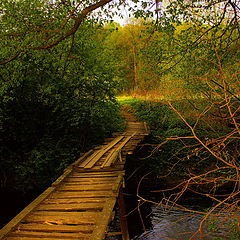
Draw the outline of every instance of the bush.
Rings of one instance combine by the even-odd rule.
[[[152,137],[148,139],[148,144],[152,145],[148,150],[150,157],[146,159],[146,163],[149,169],[160,175],[163,175],[167,172],[172,169],[172,175],[183,177],[188,175],[190,169],[193,170],[197,169],[199,174],[212,167],[216,163],[213,156],[206,151],[201,151],[201,147],[191,138],[180,139],[183,137],[191,137],[192,133],[188,126],[183,121],[170,107],[169,105],[163,102],[138,101],[131,104],[136,111],[136,114],[141,121],[146,121],[151,129]],[[223,113],[219,114],[217,107],[210,110],[206,115],[202,116],[194,129],[199,138],[204,142],[210,141],[216,137],[220,137],[230,132],[231,130],[227,125],[219,116],[224,115]],[[197,111],[193,105],[186,101],[177,101],[172,104],[179,110],[186,120],[191,126],[194,126],[198,114],[201,113],[206,106],[207,102],[195,100],[194,105],[199,106]],[[234,149],[235,143],[231,143],[228,143],[228,147]],[[155,150],[156,146],[161,145],[157,152]],[[155,154],[150,154],[152,151]]]
[[[98,60],[96,52],[100,46],[99,40],[95,38],[93,29],[89,28],[79,32],[75,49],[69,58],[69,53],[62,50],[67,50],[69,45],[67,41],[48,52],[33,52],[24,55],[20,58],[0,68],[0,75],[4,80],[0,84],[1,110],[1,121],[0,136],[2,140],[0,168],[0,179],[3,183],[1,188],[14,187],[25,192],[31,189],[42,189],[47,187],[53,180],[57,178],[63,169],[83,152],[97,144],[112,133],[123,128],[123,122],[118,105],[114,97],[113,83],[111,74],[107,74],[103,66],[98,68],[94,65]],[[79,51],[84,47],[84,55]],[[87,45],[86,40],[92,43]]]

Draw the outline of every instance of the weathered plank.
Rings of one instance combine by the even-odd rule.
[[[113,183],[104,183],[100,184],[96,184],[98,185],[93,184],[89,185],[85,185],[81,184],[77,185],[63,185],[57,188],[59,189],[56,190],[61,191],[106,191],[111,190]]]
[[[8,237],[7,240],[41,240],[45,239],[50,240],[56,240],[56,237],[34,237],[34,239],[31,237],[20,237],[22,238],[11,236],[13,237]],[[89,240],[87,239],[91,240],[87,237],[82,237],[80,238],[79,236],[78,240]],[[72,240],[72,238],[63,238],[61,239],[68,240]]]
[[[105,202],[89,202],[91,203],[86,202],[82,202],[80,203],[62,203],[58,204],[54,203],[48,204],[43,204],[39,205],[36,209],[38,211],[76,211],[87,211],[92,210],[97,211],[102,210],[104,203]]]
[[[106,172],[111,173],[109,172],[113,173],[120,172],[123,170],[121,169],[117,169],[113,168],[107,169],[100,169],[95,167],[100,164],[98,163],[101,162],[105,161],[106,157],[105,156],[100,159],[99,160],[93,167],[88,169],[89,168],[76,168],[74,169],[76,173],[94,173],[98,172],[99,173],[104,173]]]
[[[78,198],[83,197],[81,198],[86,198],[93,197],[91,198],[98,197],[106,197],[117,196],[110,191],[90,191],[92,192],[87,191],[79,192],[63,192],[57,191],[53,193],[50,198],[55,198],[59,199],[64,198]]]
[[[109,184],[109,182],[114,182],[116,179],[116,177],[112,179],[107,178],[109,179],[103,181],[98,179],[98,180],[93,181],[92,179],[87,180],[83,181],[68,181],[67,183],[67,181],[63,184],[66,186],[72,186],[77,185],[81,186],[82,185],[96,185]]]
[[[64,172],[56,181],[52,183],[52,186],[56,186],[60,184],[72,171],[71,167],[70,169],[69,167],[68,169],[64,171]]]
[[[92,161],[92,159],[96,157],[99,153],[100,150],[96,151],[88,158],[82,163],[78,165],[76,165],[76,166],[84,168],[88,163]]]
[[[110,200],[106,201],[102,214],[99,217],[96,223],[96,226],[91,236],[91,240],[102,240],[104,239],[107,232],[107,227],[111,219],[112,213],[112,211],[114,207],[116,200],[117,199],[108,199]]]
[[[75,176],[76,177],[69,177],[63,181],[66,183],[72,183],[74,182],[79,183],[94,184],[106,182],[110,182],[117,178],[117,176],[109,177],[93,177],[83,178]]]
[[[116,138],[105,147],[102,149],[96,152],[96,154],[95,154],[90,157],[83,163],[78,166],[80,167],[89,168],[93,167],[93,166],[99,159],[100,158],[110,149],[116,144],[124,138],[124,136],[120,136]]]
[[[115,193],[118,193],[120,188],[122,184],[121,184],[123,181],[123,173],[121,176],[120,174],[112,187],[112,191]]]
[[[76,232],[70,233],[72,232],[63,232],[65,233],[57,232],[49,232],[31,231],[22,231],[18,230],[13,232],[8,236],[13,237],[17,237],[20,239],[23,237],[28,237],[32,239],[35,239],[36,237],[41,238],[46,238],[48,239],[50,237],[57,239],[78,239],[80,238],[85,239],[89,237],[89,234],[80,233]]]
[[[116,138],[116,140],[112,141],[109,145],[109,146],[104,149],[100,151],[99,151],[98,155],[91,160],[85,167],[86,168],[92,168],[101,157],[114,146],[125,137],[123,136],[119,136],[121,137]]]
[[[106,159],[101,166],[101,168],[108,167],[112,165],[112,163],[114,163],[118,157],[120,152],[121,152],[121,150],[129,141],[134,135],[136,135],[137,132],[134,132],[134,133],[130,135],[130,136],[125,139],[124,140],[123,142],[114,149],[112,149],[110,153],[108,155]]]
[[[20,224],[17,229],[18,230],[23,231],[30,230],[34,231],[53,232],[76,232],[88,233],[88,234],[92,233],[93,229],[94,229],[95,225],[66,225],[62,224],[52,223],[48,222],[50,223],[30,223]]]
[[[99,172],[93,173],[81,173],[75,172],[71,174],[71,177],[87,178],[95,178],[93,177],[97,178],[95,177],[102,178],[113,177],[117,177],[118,175],[117,171],[115,174],[115,172],[113,173],[103,173],[102,175],[101,171],[99,174]]]
[[[59,212],[39,211],[35,211],[34,213],[28,216],[24,219],[24,222],[29,223],[40,223],[59,224],[86,224],[84,225],[91,224],[95,224],[97,217],[98,219],[99,213],[97,212]]]
[[[91,150],[86,153],[73,163],[71,165],[74,167],[78,165],[91,155],[93,154],[94,150],[91,149]]]
[[[101,168],[108,167],[109,167],[115,162],[119,155],[120,151],[119,150],[115,150],[111,152],[102,164],[101,167]]]
[[[93,197],[95,198],[90,197],[86,197],[82,198],[81,197],[77,198],[72,198],[74,199],[68,198],[64,198],[60,199],[56,198],[55,199],[53,198],[45,199],[47,200],[43,201],[43,204],[68,204],[85,203],[101,203],[99,204],[105,203],[107,197],[108,199],[108,196],[107,195],[106,198],[100,197],[101,198]]]

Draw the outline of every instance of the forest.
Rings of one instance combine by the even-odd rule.
[[[152,171],[155,177],[166,176],[165,188],[160,187],[154,192],[162,196],[161,204],[182,208],[177,202],[186,191],[206,197],[216,204],[204,213],[198,231],[201,231],[202,224],[208,220],[211,229],[216,230],[217,226],[214,216],[224,214],[229,229],[226,235],[213,240],[240,239],[239,219],[240,121],[240,0],[201,1],[197,0],[83,0],[0,0],[0,125],[1,154],[0,165],[0,196],[16,194],[23,196],[38,194],[45,189],[62,173],[63,169],[73,162],[83,153],[103,142],[105,138],[125,129],[125,121],[121,114],[121,108],[126,103],[139,120],[147,122],[151,130],[151,137],[147,140],[144,158],[145,173]],[[142,196],[138,196],[141,201],[149,201]],[[121,22],[115,22],[122,17]]]

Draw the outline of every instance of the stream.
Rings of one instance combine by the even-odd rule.
[[[178,210],[170,209],[163,209],[155,205],[151,206],[152,211],[150,219],[151,219],[152,228],[139,236],[134,237],[134,240],[162,240],[169,239],[186,240],[190,239],[193,234],[197,231],[201,219],[201,215],[195,214],[191,214],[187,212]],[[207,237],[201,238],[199,239],[212,239],[212,235],[211,238]],[[192,238],[195,239],[197,238]]]
[[[163,197],[168,198],[165,195],[154,193],[155,190],[169,188],[168,182],[163,179],[158,179],[156,174],[153,173],[149,174],[150,170],[146,161],[140,160],[145,158],[149,150],[143,147],[140,151],[136,151],[134,155],[130,156],[126,164],[126,178],[125,199],[127,211],[127,217],[130,236],[130,240],[240,240],[240,213],[232,213],[230,209],[229,212],[224,211],[218,211],[221,209],[216,209],[216,211],[221,213],[216,216],[208,218],[208,221],[203,223],[201,233],[198,232],[200,223],[203,219],[203,215],[196,212],[206,212],[216,204],[216,203],[209,198],[186,191],[179,200],[177,203],[192,211],[184,211],[179,209],[168,207],[163,207],[159,205],[148,202],[141,203],[137,197],[137,191],[143,198],[157,203],[161,202]],[[142,206],[138,208],[139,204]]]
[[[163,207],[153,204],[150,205],[151,213],[147,216],[145,216],[145,220],[150,221],[150,227],[145,232],[137,235],[131,239],[136,240],[198,240],[238,240],[240,235],[239,234],[239,229],[235,230],[233,226],[239,226],[240,215],[235,215],[235,218],[230,220],[229,219],[227,214],[223,212],[219,217],[212,218],[211,222],[203,224],[203,230],[201,234],[199,234],[198,229],[203,216],[200,214],[169,208]],[[206,210],[206,205],[201,203],[201,200],[198,206],[194,205],[189,205],[185,207],[191,210],[199,211]],[[234,222],[238,224],[233,225]]]

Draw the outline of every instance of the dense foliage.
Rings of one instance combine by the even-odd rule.
[[[0,70],[1,82],[1,128],[0,133],[2,141],[0,168],[1,187],[9,186],[15,180],[14,187],[24,190],[44,187],[57,177],[61,171],[65,167],[83,152],[101,141],[107,136],[121,128],[122,122],[117,104],[114,99],[114,83],[111,75],[101,63],[100,51],[102,46],[101,40],[98,36],[98,27],[90,23],[82,27],[81,31],[76,35],[74,42],[68,41],[47,52],[38,52],[26,54],[14,61],[2,66]]]
[[[151,157],[146,159],[147,164],[150,164],[150,168],[158,174],[163,175],[171,169],[172,171],[170,175],[185,177],[189,174],[188,168],[197,169],[198,173],[207,169],[213,164],[214,166],[215,162],[214,157],[201,151],[195,140],[191,138],[191,130],[182,120],[170,107],[167,103],[162,102],[140,101],[136,101],[131,103],[136,112],[136,114],[141,121],[146,121],[149,125],[153,137],[150,141],[152,146],[148,153]],[[184,117],[191,126],[196,125],[194,129],[196,133],[202,141],[206,142],[212,139],[220,138],[231,133],[232,130],[230,121],[225,121],[221,118],[221,114],[226,114],[226,109],[222,109],[218,112],[217,106],[209,111],[206,115],[202,116],[196,124],[196,118],[195,116],[203,111],[207,104],[205,101],[194,100],[194,102],[200,109],[195,109],[192,103],[184,101],[174,101],[173,104],[175,108],[179,109]],[[229,149],[226,151],[237,151],[239,145],[239,141],[231,145],[231,140],[228,144]],[[236,159],[238,154],[237,152],[236,152]],[[172,168],[174,165],[176,169]]]

